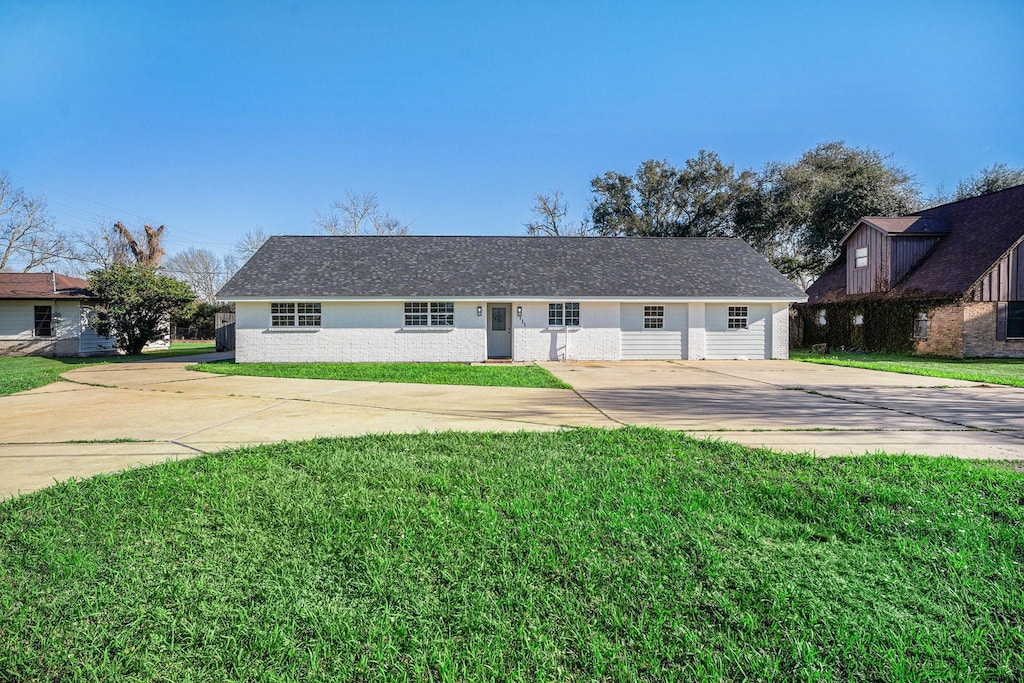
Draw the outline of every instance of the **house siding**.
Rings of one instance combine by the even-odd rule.
[[[1024,242],[1011,250],[992,267],[982,278],[977,291],[976,299],[980,301],[1024,301]]]
[[[0,355],[9,355],[75,356],[79,353],[78,339],[81,329],[81,305],[79,301],[41,299],[35,300],[0,301]],[[51,306],[53,314],[53,337],[34,337],[34,306]]]
[[[891,257],[890,261],[892,269],[889,282],[896,286],[910,271],[939,241],[939,237],[921,237],[897,236],[889,238],[891,245]]]
[[[746,305],[748,309],[748,329],[728,329],[728,304],[707,304],[705,308],[706,336],[705,359],[727,359],[748,358],[753,359],[770,358],[772,306],[768,304],[747,304],[739,303],[734,305]]]
[[[847,292],[851,294],[861,294],[874,292],[880,289],[889,289],[889,239],[883,232],[866,225],[861,225],[848,239],[846,244],[847,270]],[[855,256],[857,248],[867,248],[868,262],[865,267],[857,268]]]
[[[621,352],[620,356],[622,360],[672,359],[687,359],[688,304],[661,304],[654,302],[645,304],[622,304],[620,309],[621,331]],[[664,322],[662,329],[644,329],[644,305],[664,305]]]

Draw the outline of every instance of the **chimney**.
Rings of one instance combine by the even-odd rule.
[[[52,291],[55,295],[57,292],[57,288],[55,272],[56,271],[51,271]]]

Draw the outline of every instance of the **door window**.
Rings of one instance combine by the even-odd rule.
[[[507,309],[503,307],[494,307],[492,310],[492,318],[491,331],[506,331],[506,325]]]

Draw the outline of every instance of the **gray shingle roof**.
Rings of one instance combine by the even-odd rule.
[[[805,294],[741,240],[722,238],[589,238],[426,236],[281,236],[271,238],[218,293],[219,299],[297,297],[547,297],[770,298],[802,300]]]

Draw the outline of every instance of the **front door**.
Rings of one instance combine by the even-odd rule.
[[[510,317],[510,304],[490,304],[488,308],[489,321],[487,335],[487,358],[511,358],[512,345],[511,341],[512,329]]]

